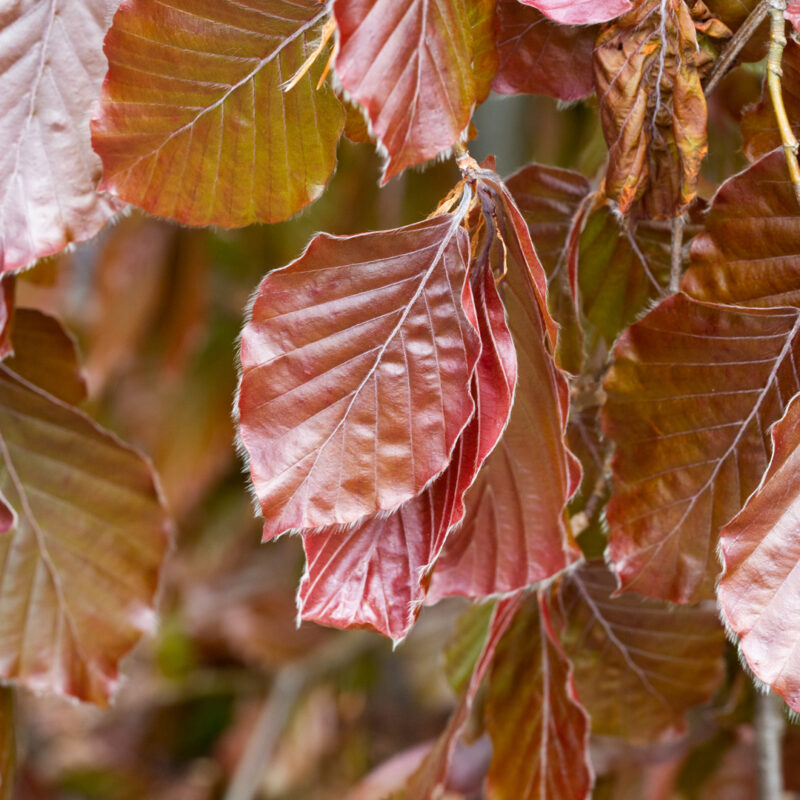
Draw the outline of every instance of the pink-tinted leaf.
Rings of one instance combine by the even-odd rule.
[[[137,453],[74,408],[25,380],[3,363],[0,367],[0,491],[16,514],[16,525],[0,538],[0,561],[3,565],[0,586],[0,676],[37,690],[46,690],[105,705],[118,681],[118,661],[154,623],[154,600],[159,570],[168,542],[169,526],[150,465]]]
[[[30,265],[38,258],[58,252],[72,242],[91,238],[122,205],[96,192],[101,170],[99,161],[90,148],[89,119],[106,67],[100,46],[115,0],[18,0],[0,8],[0,136],[5,144],[0,161],[0,271],[17,270]]]
[[[800,32],[800,2],[797,0],[791,0],[787,5],[784,15],[787,20],[792,24],[796,31]]]
[[[522,4],[534,7],[555,21],[567,25],[586,25],[604,22],[611,20],[630,10],[632,6],[630,0],[578,0],[574,3],[567,0],[519,0]]]
[[[718,598],[726,623],[740,638],[740,649],[755,676],[780,694],[795,711],[800,710],[800,659],[797,648],[800,632],[797,622],[800,605],[800,588],[797,566],[800,559],[800,516],[798,512],[800,479],[800,398],[795,397],[783,417],[772,429],[773,456],[764,478],[741,512],[721,532],[720,546],[724,565],[724,573],[718,588]]]
[[[586,97],[594,91],[592,71],[592,52],[597,32],[597,28],[562,25],[552,21],[534,8],[523,4],[517,0],[499,0],[497,11],[499,29],[497,39],[499,64],[492,86],[494,91],[504,94],[530,93],[546,95],[564,100],[573,100]]]
[[[92,144],[103,160],[102,188],[157,215],[194,225],[216,224],[228,227],[286,219],[320,195],[336,164],[336,145],[344,125],[341,105],[329,87],[315,88],[326,60],[321,57],[289,91],[284,88],[304,63],[319,38],[328,13],[325,5],[313,0],[252,0],[245,4],[229,0],[126,0],[117,12],[104,45],[110,63],[98,114],[92,124]]]
[[[406,0],[334,0],[333,11],[338,31],[339,51],[336,58],[336,71],[340,82],[351,98],[363,107],[370,120],[372,132],[388,156],[382,180],[383,184],[405,168],[428,160],[451,148],[464,136],[475,105],[485,98],[496,64],[494,52],[494,0]]]
[[[606,379],[605,429],[616,447],[613,469],[615,490],[606,511],[610,530],[609,553],[623,589],[684,603],[710,596],[719,568],[715,549],[720,528],[737,513],[766,470],[770,451],[767,430],[782,414],[790,398],[800,390],[797,365],[800,354],[800,313],[793,309],[755,310],[748,313],[700,304],[680,294],[667,299],[622,335],[615,349],[616,361]]]
[[[486,721],[493,745],[493,757],[487,780],[487,800],[581,800],[590,796],[594,776],[588,759],[589,718],[576,696],[570,663],[553,634],[548,609],[537,594],[530,594],[526,598],[508,630],[497,646],[491,669],[486,704]]]
[[[572,664],[578,696],[591,717],[593,734],[620,736],[636,744],[670,738],[686,730],[685,712],[692,707],[708,701],[722,678],[725,637],[713,603],[692,607],[676,607],[662,601],[648,600],[631,593],[613,598],[617,580],[602,561],[594,561],[558,576],[546,592],[553,625]]]
[[[751,307],[789,306],[800,307],[800,228],[798,224],[798,204],[786,168],[782,148],[772,152],[722,185],[715,196],[705,222],[705,231],[692,242],[690,267],[684,275],[681,288],[691,296],[703,301]]]
[[[241,342],[242,375],[238,402],[240,438],[250,458],[250,471],[265,520],[264,535],[267,539],[288,530],[351,523],[380,512],[393,510],[419,493],[448,466],[456,441],[475,410],[468,384],[479,352],[478,335],[462,310],[460,296],[469,254],[468,238],[456,217],[445,215],[405,228],[350,237],[316,236],[298,261],[267,276],[260,286]]]

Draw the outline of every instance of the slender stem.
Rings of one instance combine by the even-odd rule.
[[[789,175],[800,203],[800,166],[797,159],[798,142],[794,135],[788,118],[783,100],[781,82],[782,70],[781,66],[783,51],[786,44],[785,29],[785,20],[786,0],[768,0],[770,19],[770,41],[767,64],[767,79],[769,91],[785,154]]]
[[[768,0],[761,0],[745,20],[728,43],[724,51],[714,64],[705,85],[705,95],[709,95],[733,65],[740,52],[767,16],[768,10]]]
[[[782,742],[785,724],[782,714],[782,701],[771,692],[766,694],[758,694],[756,698],[755,729],[756,739],[759,800],[783,800],[782,752]]]
[[[672,223],[670,258],[670,283],[669,285],[670,293],[674,294],[678,292],[680,288],[680,282],[682,274],[683,246],[685,220],[685,216],[682,214],[673,218]]]

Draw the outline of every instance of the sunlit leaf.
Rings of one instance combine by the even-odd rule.
[[[340,48],[336,60],[336,75],[349,96],[364,108],[371,123],[371,130],[388,157],[382,179],[384,183],[405,168],[428,160],[451,148],[464,136],[475,105],[485,99],[496,65],[493,24],[494,0],[336,0],[333,4]]]
[[[800,710],[800,658],[797,647],[800,635],[797,619],[800,597],[797,566],[800,561],[800,437],[800,398],[795,398],[780,421],[772,428],[773,456],[763,480],[742,511],[722,530],[720,544],[725,571],[718,587],[718,598],[727,626],[740,637],[740,649],[755,676],[782,696],[795,711]]]
[[[648,0],[600,32],[595,48],[594,73],[604,134],[609,147],[609,160],[606,182],[607,195],[618,204],[620,212],[627,213],[638,198],[642,197],[649,217],[673,216],[693,199],[700,167],[706,152],[707,109],[697,66],[697,43],[694,25],[687,6],[682,0]]]
[[[676,607],[662,601],[648,600],[631,593],[612,598],[617,581],[602,561],[595,561],[557,577],[547,591],[547,599],[554,628],[572,665],[578,696],[591,717],[593,733],[620,737],[640,743],[673,737],[685,731],[685,711],[708,700],[722,678],[725,635],[712,602],[698,607]]]
[[[72,242],[91,238],[122,205],[95,192],[101,171],[99,160],[90,148],[89,118],[107,66],[100,46],[115,0],[57,0],[47,3],[36,0],[18,0],[0,7],[0,135],[4,143],[0,164],[0,270],[16,270],[28,266],[38,258],[58,252]]]
[[[562,25],[551,20],[532,7],[524,5],[518,0],[499,0],[497,10],[499,31],[497,37],[499,64],[492,86],[494,91],[504,94],[530,93],[547,95],[564,100],[573,100],[586,97],[593,92],[592,55],[597,29],[592,27]]]
[[[316,236],[300,259],[284,269],[269,273],[259,288],[241,345],[242,377],[238,402],[240,436],[250,458],[250,471],[265,520],[265,539],[289,530],[352,523],[378,512],[393,510],[417,494],[448,467],[454,446],[475,409],[468,385],[479,351],[478,335],[463,312],[460,299],[468,257],[468,238],[456,217],[445,215],[405,228],[350,237]]]
[[[336,144],[343,128],[343,110],[330,87],[315,88],[326,60],[320,57],[291,90],[284,90],[317,44],[328,10],[316,0],[170,0],[137,0],[122,4],[104,43],[110,66],[98,112],[92,124],[92,144],[103,160],[102,188],[157,215],[194,225],[216,224],[228,227],[286,219],[320,195],[336,164]]]
[[[610,530],[609,554],[624,589],[683,603],[710,596],[719,568],[716,552],[719,529],[734,516],[757,485],[769,461],[768,429],[782,414],[791,397],[800,390],[797,367],[800,344],[800,313],[793,309],[758,310],[748,313],[703,305],[679,294],[668,299],[622,335],[615,349],[616,361],[606,379],[605,429],[616,447],[613,469],[615,489],[606,512]]]
[[[565,0],[518,0],[523,4],[536,8],[555,21],[567,25],[585,25],[609,21],[632,9],[630,0],[579,0],[572,2]]]
[[[530,594],[526,598],[508,630],[497,646],[490,673],[485,715],[493,746],[493,757],[487,780],[487,799],[492,800],[579,800],[590,796],[594,776],[588,760],[589,720],[575,693],[570,663],[553,635],[548,610],[537,594]]]

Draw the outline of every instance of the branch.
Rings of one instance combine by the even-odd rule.
[[[685,216],[682,214],[673,218],[672,222],[671,237],[670,260],[670,280],[669,287],[670,293],[674,294],[679,291],[682,273],[683,255],[683,244],[685,221]]]
[[[783,800],[782,756],[782,740],[785,725],[782,714],[782,701],[772,693],[763,694],[758,693],[756,697],[755,728],[756,739],[759,800]]]
[[[704,87],[707,98],[732,66],[742,49],[765,19],[768,12],[768,0],[761,0],[732,37],[721,55],[714,64]]]

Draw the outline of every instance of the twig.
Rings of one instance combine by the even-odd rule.
[[[800,166],[797,158],[798,142],[794,135],[784,105],[781,84],[782,70],[781,66],[783,51],[786,44],[785,29],[785,20],[786,0],[768,0],[770,19],[770,40],[767,64],[767,79],[769,91],[785,154],[789,175],[799,203],[800,201]]]
[[[278,670],[247,745],[224,796],[224,800],[251,800],[256,794],[264,772],[272,758],[279,740],[289,721],[293,710],[304,688],[325,674],[343,666],[374,645],[379,637],[359,632],[337,636],[328,644],[314,651],[307,658]]]
[[[766,694],[757,694],[756,701],[755,723],[759,800],[783,800],[782,752],[782,740],[785,726],[782,714],[782,701],[771,692]]]
[[[730,40],[722,54],[715,62],[709,75],[704,88],[706,96],[710,94],[731,67],[742,49],[765,19],[768,12],[768,0],[761,0],[745,20]]]
[[[670,280],[669,287],[670,293],[674,294],[679,291],[682,272],[682,268],[683,252],[682,254],[685,222],[685,216],[681,214],[673,218],[671,232],[670,263]]]

